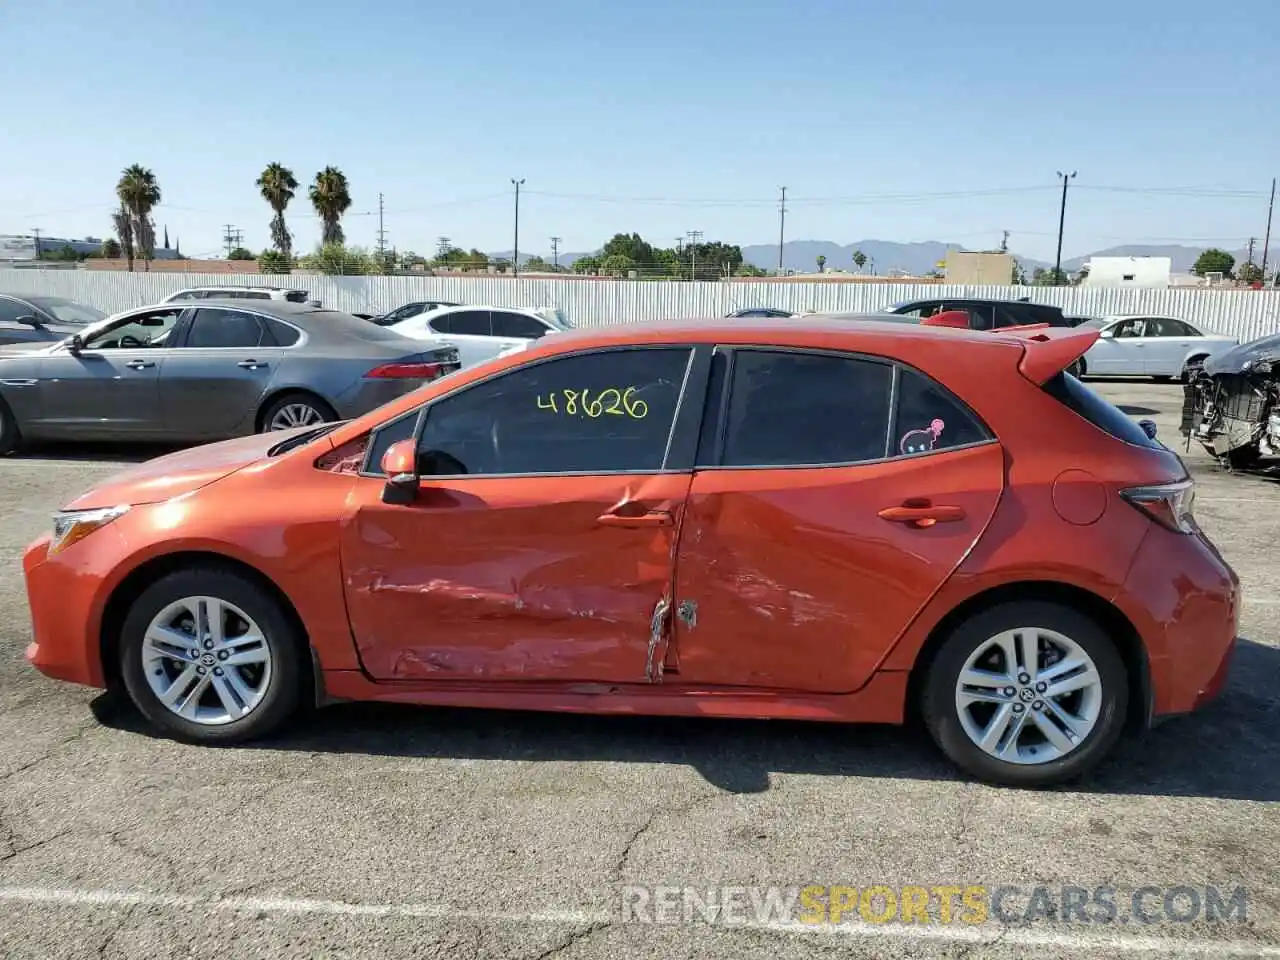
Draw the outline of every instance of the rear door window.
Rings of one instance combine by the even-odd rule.
[[[442,333],[462,335],[487,336],[491,335],[491,325],[489,312],[484,310],[459,311],[431,319],[429,324],[434,331]]]
[[[883,458],[886,454],[892,375],[891,364],[838,355],[756,350],[734,351],[721,465],[742,467],[817,466],[854,463]]]
[[[499,337],[511,338],[534,339],[544,336],[548,331],[545,324],[527,315],[504,311],[491,311],[492,334]]]

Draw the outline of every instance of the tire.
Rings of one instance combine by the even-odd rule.
[[[922,716],[927,729],[944,754],[967,774],[989,783],[1028,788],[1044,787],[1076,780],[1105,758],[1123,732],[1127,713],[1129,683],[1126,668],[1113,642],[1094,620],[1059,603],[1027,600],[1004,603],[978,613],[955,628],[943,642],[928,667],[922,690]],[[969,702],[962,715],[960,677],[967,663],[981,652],[995,650],[996,638],[1018,632],[1025,638],[1034,631],[1056,643],[1066,639],[1070,658],[1091,664],[1096,682],[1086,689],[1054,697],[1051,690],[1041,700],[1034,685],[1024,686],[1016,673],[1009,685],[991,684],[991,691],[1002,698],[1000,703]],[[982,715],[990,716],[991,729],[997,726],[997,712],[1006,710],[1010,730],[1022,717],[1020,730],[1006,745],[1007,759],[995,755],[978,744]],[[1060,752],[1041,731],[1045,722],[1054,728],[1061,743],[1069,740],[1054,718],[1056,705],[1058,716],[1093,718],[1075,725],[1081,732],[1077,741]],[[981,659],[982,669],[992,670],[992,660]],[[1046,672],[1051,666],[1043,662],[1037,671]]]
[[[260,738],[280,728],[302,706],[302,693],[311,678],[308,642],[267,589],[240,574],[213,566],[198,566],[170,573],[146,588],[131,607],[123,623],[120,646],[121,674],[128,694],[141,713],[155,726],[176,740],[202,744],[233,744]],[[228,640],[242,643],[221,650],[197,639],[190,627],[199,600],[221,603],[223,631]],[[157,623],[171,625],[167,635],[177,641],[158,646],[146,639],[149,632],[161,636]],[[166,690],[178,690],[174,709],[165,705],[160,696]],[[250,630],[262,638],[261,644],[245,641],[245,619]],[[246,661],[244,666],[220,665],[235,658]],[[184,649],[180,644],[189,635],[191,647]],[[237,717],[227,703],[243,709]]]
[[[1167,383],[1172,382],[1175,378],[1170,375],[1157,375],[1152,378],[1156,383]]]
[[[1261,452],[1256,445],[1251,445],[1234,448],[1228,451],[1225,456],[1228,464],[1233,470],[1248,469],[1256,466],[1261,459]]]
[[[258,433],[289,429],[298,426],[316,425],[336,421],[338,416],[331,406],[318,396],[301,390],[282,394],[265,407],[258,421]],[[300,421],[290,423],[290,419]],[[281,425],[273,426],[278,421]]]
[[[0,397],[0,457],[14,452],[17,448],[20,440],[20,434],[16,420],[6,402]]]

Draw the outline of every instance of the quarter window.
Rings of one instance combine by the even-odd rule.
[[[190,348],[256,347],[263,343],[263,329],[256,316],[234,310],[204,308],[196,311],[185,345]]]
[[[265,321],[272,338],[276,345],[283,347],[291,346],[299,340],[300,332],[290,325],[267,317]]]
[[[691,351],[675,347],[608,351],[557,358],[493,378],[430,405],[418,449],[419,471],[422,475],[591,473],[652,472],[662,469]],[[378,437],[371,447],[386,449]]]
[[[906,455],[926,453],[984,441],[991,438],[989,432],[948,390],[916,371],[903,367],[900,371],[893,443],[890,455]]]
[[[735,352],[722,461],[725,466],[788,466],[854,463],[885,457],[893,367],[885,363],[831,355],[745,350]]]
[[[35,311],[18,302],[18,301],[0,297],[0,322],[16,322],[19,316],[23,316],[34,315]]]

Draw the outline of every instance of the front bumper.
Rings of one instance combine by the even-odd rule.
[[[56,679],[96,687],[105,686],[96,625],[101,621],[100,592],[103,582],[99,576],[60,555],[50,558],[48,552],[50,537],[45,535],[30,545],[24,554],[23,567],[32,619],[33,639],[26,649],[26,658],[39,672]],[[105,528],[94,536],[112,537],[115,532]]]

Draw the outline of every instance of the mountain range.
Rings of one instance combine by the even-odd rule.
[[[915,276],[925,275],[936,268],[950,250],[966,250],[961,244],[930,241],[907,243],[869,239],[849,244],[818,240],[796,240],[785,242],[783,249],[783,262],[786,269],[801,273],[817,272],[817,256],[824,256],[826,270],[854,271],[853,253],[860,250],[868,259],[862,271],[885,275],[899,270]],[[1132,244],[1112,247],[1064,260],[1063,270],[1074,272],[1092,257],[1117,256],[1139,256],[1170,257],[1173,272],[1187,273],[1205,248],[1176,245],[1148,245]],[[742,247],[744,261],[764,269],[776,269],[778,264],[778,245],[756,244]],[[1011,252],[1029,277],[1036,268],[1050,269],[1053,264]],[[561,252],[558,259],[562,266],[571,266],[575,260],[592,254]],[[1230,251],[1238,264],[1246,262],[1247,250]],[[495,258],[511,259],[512,250],[489,254]],[[1280,261],[1280,248],[1270,258],[1271,262]],[[521,253],[520,262],[524,263],[533,255]],[[1261,260],[1261,249],[1256,249],[1255,263]]]

